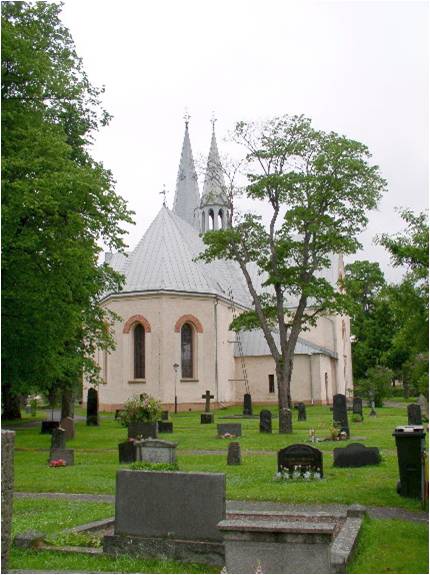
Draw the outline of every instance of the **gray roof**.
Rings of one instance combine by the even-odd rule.
[[[199,212],[200,196],[197,179],[197,174],[195,169],[188,129],[188,122],[186,122],[185,132],[176,185],[173,212],[198,230],[199,230]]]
[[[201,203],[201,207],[214,204],[217,205],[226,205],[226,200],[223,190],[225,186],[222,168],[218,150],[214,128],[213,127],[210,149],[208,157]]]
[[[204,244],[196,229],[167,208],[163,206],[133,252],[127,257],[112,256],[109,263],[115,269],[122,272],[126,279],[122,293],[154,291],[174,291],[217,295],[230,299],[230,287],[235,302],[244,306],[250,306],[250,296],[239,268],[235,262],[220,260],[209,263],[194,260],[204,249]]]
[[[244,356],[266,356],[271,355],[270,351],[262,330],[257,329],[257,330],[239,332],[240,339]],[[327,355],[334,358],[337,358],[337,354],[329,349],[316,345],[304,339],[299,337],[295,349],[295,354],[306,354],[304,355],[320,354]],[[278,349],[280,348],[279,334],[275,332],[272,332]],[[236,358],[240,356],[239,344],[235,343],[234,348],[234,354]]]

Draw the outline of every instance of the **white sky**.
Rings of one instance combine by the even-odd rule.
[[[186,106],[191,114],[190,133],[194,158],[209,151],[212,110],[216,115],[218,144],[221,152],[226,149],[222,139],[238,119],[257,120],[280,114],[306,114],[318,128],[336,131],[367,145],[389,186],[378,211],[370,213],[369,226],[362,239],[365,250],[355,257],[379,261],[390,281],[399,278],[399,270],[392,270],[385,249],[371,244],[376,233],[398,231],[403,226],[393,207],[402,206],[422,211],[428,204],[428,107],[429,13],[427,1],[404,1],[220,0],[153,0],[93,1],[66,0],[61,18],[71,32],[92,84],[107,86],[103,104],[114,117],[110,125],[99,134],[94,149],[94,157],[111,169],[117,181],[117,191],[135,212],[135,226],[130,226],[127,243],[133,248],[161,207],[163,183],[168,189],[168,206],[172,206],[184,128],[183,116]]]

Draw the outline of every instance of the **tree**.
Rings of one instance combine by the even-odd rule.
[[[260,216],[250,213],[238,214],[232,201],[228,207],[229,228],[207,232],[203,237],[206,248],[201,257],[205,261],[224,258],[236,261],[241,269],[253,301],[253,309],[244,312],[231,324],[235,330],[261,328],[275,362],[278,388],[280,433],[291,431],[291,417],[287,416],[291,405],[290,387],[294,351],[300,332],[315,324],[319,315],[333,313],[345,313],[349,308],[349,297],[323,277],[323,270],[329,266],[332,254],[353,254],[359,247],[357,236],[367,223],[366,210],[375,208],[380,195],[386,185],[375,166],[368,165],[370,154],[365,145],[342,136],[313,129],[310,120],[301,116],[282,116],[262,124],[241,122],[236,125],[233,135],[234,141],[244,147],[246,152],[247,184],[245,189],[246,197],[268,203],[271,209],[270,223],[266,227]],[[263,291],[259,291],[251,271],[251,266],[256,266],[263,278]],[[280,344],[276,344],[273,329],[278,332]]]
[[[84,372],[92,381],[97,381],[99,371],[92,358],[95,348],[109,349],[114,343],[109,330],[109,314],[97,304],[105,290],[118,290],[123,278],[106,265],[97,265],[101,242],[112,249],[123,250],[123,222],[131,222],[131,215],[122,199],[115,192],[112,174],[92,158],[89,151],[95,132],[110,120],[100,101],[102,90],[91,85],[77,56],[71,36],[59,19],[60,6],[50,3],[2,2],[2,237],[2,316],[3,340],[2,385],[3,410],[5,418],[17,416],[17,397],[24,392],[51,390],[56,386],[70,391],[78,386]]]

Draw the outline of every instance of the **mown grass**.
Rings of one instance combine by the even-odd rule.
[[[377,417],[369,417],[367,408],[362,423],[350,421],[351,440],[346,442],[323,441],[316,446],[324,452],[324,479],[318,482],[286,484],[272,481],[276,468],[276,450],[291,444],[307,442],[310,427],[322,438],[326,437],[332,421],[332,414],[327,406],[307,407],[308,420],[304,422],[294,421],[294,433],[287,435],[277,433],[277,418],[273,420],[274,434],[260,434],[258,419],[241,419],[242,435],[239,439],[242,450],[242,466],[226,466],[226,455],[193,455],[190,450],[227,450],[229,440],[216,438],[216,423],[227,422],[220,417],[240,413],[240,406],[217,411],[214,425],[201,425],[199,412],[171,414],[174,425],[174,434],[162,434],[161,438],[177,442],[179,469],[187,471],[210,471],[227,473],[227,497],[231,499],[250,499],[305,503],[358,503],[377,506],[395,506],[413,509],[420,509],[419,501],[403,498],[396,494],[398,471],[393,431],[396,426],[407,423],[406,408],[380,408]],[[15,475],[15,489],[19,491],[40,492],[96,493],[114,494],[116,472],[119,468],[117,443],[125,440],[127,433],[111,416],[102,419],[100,427],[87,427],[83,421],[76,424],[76,438],[67,445],[75,449],[75,465],[67,468],[48,468],[47,461],[50,435],[40,435],[40,427],[20,430],[16,434]],[[353,469],[333,468],[332,449],[355,441],[381,448],[383,462],[378,466]],[[256,450],[269,452],[265,454],[251,453]]]

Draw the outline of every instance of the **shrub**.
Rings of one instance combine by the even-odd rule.
[[[135,395],[124,403],[123,408],[117,417],[123,426],[129,426],[131,423],[154,422],[161,417],[161,403],[157,400],[148,394],[144,393],[139,396]]]
[[[359,380],[356,387],[360,395],[368,399],[369,403],[374,399],[375,407],[382,407],[383,403],[383,399],[390,395],[391,388],[391,382],[393,378],[393,371],[383,366],[377,366],[368,369],[366,375],[367,375],[366,379]]]

